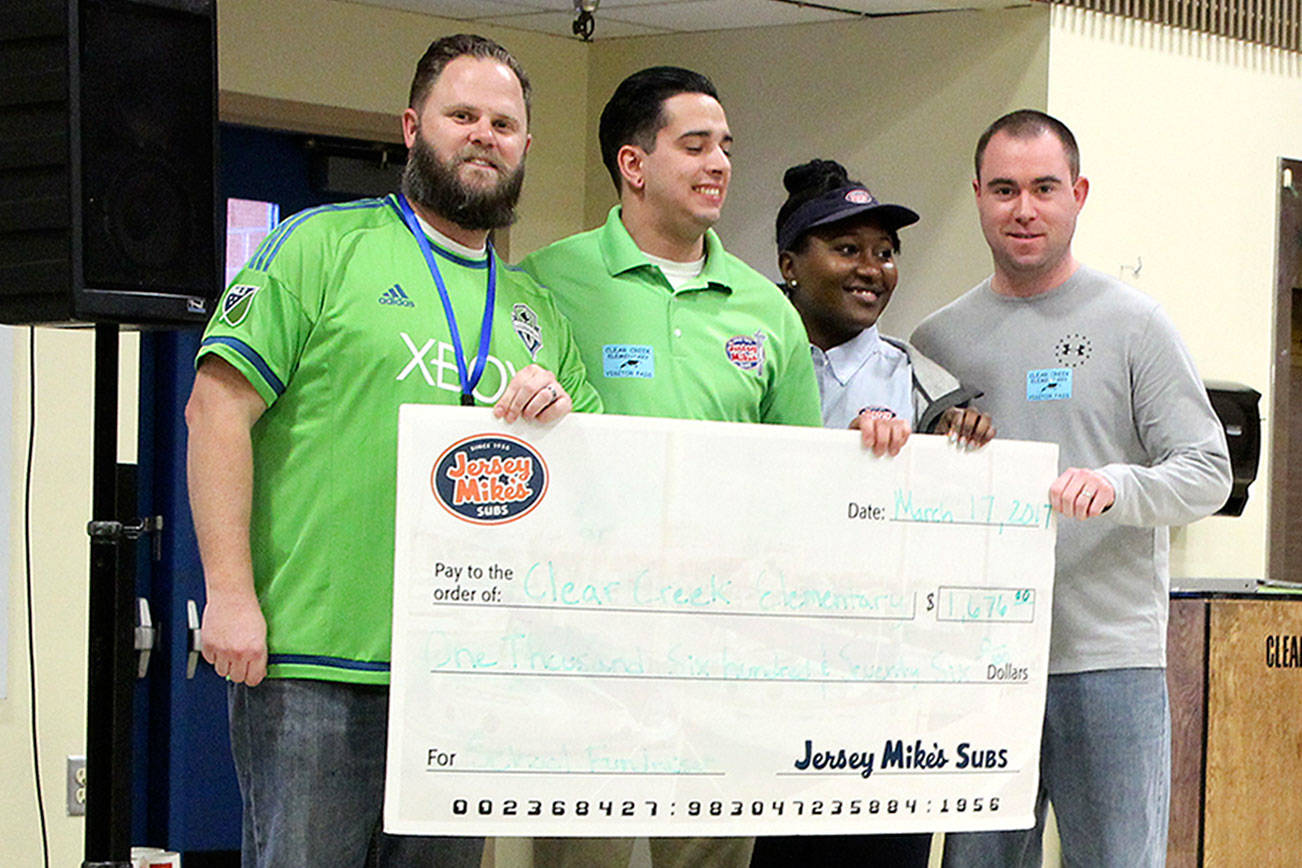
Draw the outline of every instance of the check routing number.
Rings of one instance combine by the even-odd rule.
[[[573,414],[552,426],[501,424],[486,410],[408,405],[400,413],[386,830],[407,834],[610,836],[828,834],[1009,828],[1031,826],[1047,670],[1055,533],[1046,493],[1058,470],[1056,445],[999,440],[970,453],[935,436],[915,436],[895,458],[875,458],[848,431]]]

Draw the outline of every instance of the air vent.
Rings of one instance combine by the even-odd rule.
[[[1297,52],[1302,50],[1302,0],[1047,0],[1052,3],[1121,16]]]

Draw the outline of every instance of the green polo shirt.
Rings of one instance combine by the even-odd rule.
[[[797,314],[775,284],[726,251],[712,229],[705,234],[706,263],[703,272],[694,284],[677,291],[637,246],[622,223],[617,205],[602,227],[563,239],[527,256],[520,265],[551,292],[558,307],[570,321],[588,377],[600,395],[607,413],[742,422],[821,425],[819,398],[806,332]]]

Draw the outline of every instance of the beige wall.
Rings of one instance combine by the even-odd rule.
[[[82,859],[83,820],[65,816],[65,757],[84,754],[86,713],[85,693],[87,653],[86,636],[89,552],[86,524],[91,514],[91,457],[94,338],[91,330],[37,329],[37,411],[32,493],[32,561],[40,757],[53,865],[78,865]],[[13,358],[3,360],[13,377],[13,410],[11,420],[9,606],[9,697],[0,703],[0,778],[10,784],[0,789],[0,865],[39,865],[40,837],[33,790],[24,578],[23,489],[29,418],[29,329],[7,327],[13,338]],[[135,415],[139,335],[128,334],[121,337],[119,460],[135,460]]]
[[[219,87],[224,91],[393,115],[395,128],[406,100],[416,62],[433,38],[470,29],[468,23],[335,0],[223,0],[219,5]],[[583,115],[587,96],[587,46],[575,40],[511,29],[474,27],[475,31],[504,43],[527,69],[534,87],[531,130],[533,138],[519,222],[510,232],[513,259],[557,236],[583,229],[583,191],[578,170],[584,151]]]
[[[1049,110],[1068,123],[1080,140],[1084,173],[1094,182],[1078,227],[1076,252],[1084,261],[1124,278],[1162,303],[1184,336],[1204,378],[1241,381],[1261,391],[1264,428],[1270,428],[1277,158],[1302,158],[1302,63],[1297,55],[1058,6],[1054,9],[1050,41]],[[1212,517],[1173,534],[1172,575],[1264,577],[1266,567],[1269,463],[1267,442],[1248,506],[1242,518]]]
[[[902,232],[901,283],[883,320],[884,330],[905,336],[922,317],[979,280],[989,269],[989,257],[977,225],[969,191],[971,151],[978,133],[991,119],[1012,108],[1045,106],[1048,62],[1048,8],[1036,7],[988,12],[961,12],[887,19],[599,41],[594,44],[589,76],[587,224],[596,225],[614,200],[613,186],[601,165],[595,126],[601,108],[621,78],[646,65],[665,63],[695,68],[709,75],[719,89],[735,139],[733,180],[718,231],[729,250],[774,279],[778,277],[773,237],[775,213],[785,197],[781,181],[785,168],[814,157],[837,158],[882,199],[909,205],[921,214],[922,222]]]

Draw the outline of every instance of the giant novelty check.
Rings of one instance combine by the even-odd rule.
[[[999,440],[969,453],[939,437],[915,436],[896,458],[875,458],[860,447],[857,432],[574,414],[552,426],[498,423],[488,410],[409,405],[401,408],[398,458],[394,627],[385,828],[407,834],[614,836],[816,834],[1028,827],[1033,821],[1050,627],[1054,525],[1045,497],[1057,470],[1057,446]]]

